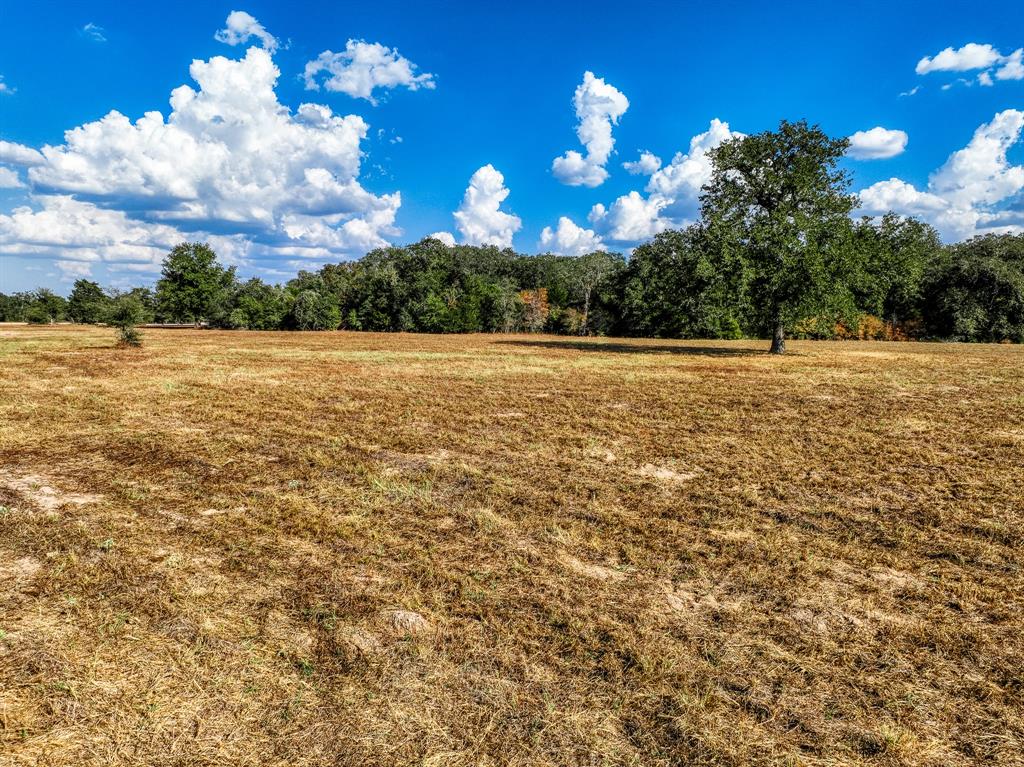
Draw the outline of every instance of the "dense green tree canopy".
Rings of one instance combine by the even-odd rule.
[[[41,288],[28,295],[23,317],[25,321],[36,324],[44,324],[62,321],[67,318],[67,300],[47,288]]]
[[[236,287],[231,298],[231,309],[226,314],[228,327],[256,330],[271,330],[281,328],[289,309],[289,301],[286,292],[279,287],[268,285],[257,278],[253,278]]]
[[[616,330],[625,335],[665,338],[736,338],[741,336],[744,307],[740,302],[740,278],[742,265],[736,260],[728,265],[709,247],[705,230],[695,225],[686,229],[663,232],[651,241],[635,249],[622,277],[620,302],[621,318]]]
[[[94,324],[104,321],[109,310],[110,299],[104,292],[98,283],[83,279],[77,279],[68,300],[67,313],[68,319],[75,323]]]
[[[929,267],[925,276],[923,289],[928,329],[933,335],[957,340],[996,342],[1007,340],[1024,344],[1024,234],[1004,234],[978,237],[945,249]]]
[[[156,291],[159,312],[167,321],[199,323],[205,321],[217,324],[225,319],[224,311],[235,281],[235,267],[225,268],[219,264],[213,250],[206,243],[182,243],[174,248],[164,261],[161,275]]]
[[[893,323],[903,323],[919,319],[922,282],[927,266],[937,258],[941,247],[938,235],[934,228],[913,218],[903,218],[890,213],[879,219],[864,218],[854,226],[854,250],[860,260],[861,273],[853,288],[859,310],[885,319]]]

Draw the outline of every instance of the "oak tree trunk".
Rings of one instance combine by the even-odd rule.
[[[772,354],[784,354],[785,350],[785,337],[784,324],[780,321],[776,321],[770,352]]]

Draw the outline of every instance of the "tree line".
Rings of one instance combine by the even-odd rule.
[[[849,193],[850,178],[838,165],[847,147],[846,139],[832,139],[815,126],[782,121],[779,129],[728,141],[712,151],[713,174],[702,195],[700,221],[684,229],[667,231],[635,249],[630,257],[602,251],[576,257],[518,254],[509,249],[445,244],[429,238],[408,246],[380,248],[359,259],[302,272],[281,286],[254,278],[242,281],[205,243],[181,243],[166,256],[157,286],[110,294],[93,281],[79,279],[67,300],[47,290],[0,296],[0,321],[112,323],[124,327],[127,317],[140,321],[202,323],[215,327],[260,330],[350,330],[450,333],[481,332],[539,332],[667,338],[772,338],[772,351],[783,352],[787,337],[901,339],[907,338],[1024,342],[1024,235],[992,234],[945,246],[929,224],[895,215],[851,220],[857,197]]]

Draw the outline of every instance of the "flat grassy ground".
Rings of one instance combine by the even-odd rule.
[[[115,349],[110,329],[6,327],[0,333],[0,758],[3,765],[1020,765],[1024,748],[1024,348],[1010,346],[794,342],[784,359],[765,355],[766,342],[607,341],[541,337],[146,331],[143,350]]]

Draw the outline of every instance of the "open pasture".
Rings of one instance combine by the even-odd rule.
[[[1024,350],[1021,346],[791,342],[787,357],[768,356],[765,342],[638,341],[552,337],[146,331],[142,350],[114,349],[110,329],[0,327],[0,762],[12,765],[975,765],[1020,764],[1024,750]]]

